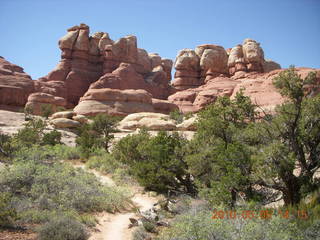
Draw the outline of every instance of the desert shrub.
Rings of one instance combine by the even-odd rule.
[[[46,207],[42,205],[42,208],[39,206],[35,204],[29,199],[25,199],[25,202],[21,202],[24,200],[20,199],[16,200],[16,204],[15,208],[16,208],[20,219],[19,222],[23,223],[42,224],[47,222],[51,219],[53,219],[60,216],[65,216],[76,219],[84,224],[88,223],[86,221],[82,221],[81,216],[79,213],[74,210],[60,209],[55,209],[51,207],[53,206],[46,206]],[[48,203],[47,201],[43,201],[43,203]],[[51,209],[46,209],[49,208]]]
[[[113,173],[115,169],[120,168],[124,165],[114,158],[114,156],[108,153],[105,153],[105,154],[98,156],[94,156],[90,157],[86,163],[86,166],[90,168],[94,168],[104,173]]]
[[[63,239],[74,240],[85,240],[89,238],[89,236],[85,228],[82,224],[71,218],[66,217],[62,216],[63,217],[58,217],[51,220],[39,228],[38,233],[39,231],[39,240],[59,240]]]
[[[46,127],[46,122],[44,121],[40,118],[33,118],[25,124],[24,128],[20,129],[17,134],[14,135],[10,143],[11,143],[11,147],[14,149],[19,149],[25,147],[29,148],[33,146],[34,145],[54,145],[61,144],[61,133],[56,130],[50,131],[51,132],[46,132],[44,131]]]
[[[146,231],[151,233],[155,233],[157,230],[156,231],[156,227],[155,223],[148,221],[143,221],[143,226]]]
[[[127,166],[123,166],[123,167],[115,169],[112,175],[112,179],[118,184],[116,185],[127,186],[131,186],[136,185],[138,184],[132,175],[129,174],[129,167]]]
[[[144,228],[144,227],[141,226],[139,227],[133,232],[132,236],[133,240],[144,240],[150,238],[150,234],[147,232],[146,231]]]
[[[71,147],[66,145],[58,144],[54,146],[46,146],[47,151],[51,151],[56,155],[58,159],[63,160],[73,160],[80,159],[80,151],[78,147]]]
[[[13,225],[17,219],[17,213],[15,209],[12,205],[12,195],[6,192],[0,192],[0,228],[5,227],[9,227]]]
[[[178,124],[183,122],[184,115],[178,110],[173,110],[175,111],[171,111],[169,114],[170,118],[176,121],[177,124],[178,122]]]
[[[79,221],[83,224],[89,227],[94,227],[97,223],[98,225],[98,220],[93,216],[89,214],[83,214],[79,216]]]
[[[130,185],[134,184],[134,180],[131,175],[130,177],[128,166],[115,159],[115,158],[112,154],[105,152],[103,154],[90,157],[86,162],[86,166],[91,169],[96,169],[101,172],[107,174],[112,174],[112,177],[115,182],[119,185],[125,186],[126,185]]]
[[[73,211],[75,215],[85,212],[100,211],[104,210],[112,212],[116,211],[128,205],[129,193],[122,189],[114,187],[106,187],[101,184],[93,174],[87,173],[81,169],[76,169],[69,165],[61,163],[46,163],[40,156],[38,161],[31,160],[15,162],[11,167],[1,170],[0,175],[0,184],[1,188],[14,195],[16,204],[19,211],[23,216],[22,220],[29,220],[44,221],[47,217],[58,211]]]
[[[13,136],[13,144],[14,144],[16,148],[25,147],[30,147],[35,144],[39,144],[41,143],[46,125],[45,121],[39,118],[34,118],[26,123],[24,127],[18,131],[18,133]]]
[[[211,219],[212,215],[211,211],[202,211],[198,212],[192,212],[178,216],[176,220],[173,223],[171,228],[165,230],[160,233],[159,240],[171,240],[175,239],[184,240],[234,240],[238,239],[249,240],[280,240],[303,239],[301,233],[298,228],[296,223],[291,219],[284,219],[278,216],[274,216],[269,220],[262,220],[257,218],[248,220],[240,219],[242,218],[232,219]]]
[[[13,161],[16,162],[44,162],[48,163],[49,162],[53,162],[59,160],[59,156],[53,151],[51,146],[47,146],[33,145],[34,146],[26,147],[22,147],[14,152],[14,157]]]
[[[115,127],[116,124],[119,120],[119,118],[104,114],[99,114],[94,117],[92,125],[91,123],[91,128],[96,136],[100,141],[102,145],[103,148],[108,152],[109,145],[110,141],[114,138],[113,133],[117,132],[116,128]]]
[[[99,114],[93,118],[93,122],[89,124],[85,124],[79,128],[79,137],[75,140],[81,151],[81,157],[85,159],[93,155],[96,149],[101,148],[108,152],[110,141],[114,138],[113,133],[116,132],[115,125],[117,123],[118,119],[114,117],[107,115],[103,114]]]
[[[41,112],[41,116],[46,117],[44,118],[48,119],[48,117],[54,113],[53,106],[50,104],[41,104],[41,108],[40,106]]]
[[[7,158],[9,158],[13,150],[12,143],[11,145],[12,138],[8,135],[4,134],[0,132],[0,160]]]
[[[312,225],[311,225],[305,230],[304,235],[305,239],[308,240],[320,240],[320,220],[317,220],[313,222]]]
[[[94,133],[93,133],[89,124],[83,124],[79,129],[79,135],[76,140],[77,147],[79,148],[81,158],[86,159],[87,159],[91,156],[92,156],[96,149],[101,147],[101,142],[96,137]]]
[[[54,162],[60,160],[70,160],[79,159],[80,157],[80,151],[78,148],[66,146],[67,145],[64,145],[58,144],[53,146],[47,145],[44,146],[34,145],[31,148],[23,147],[19,149],[14,152],[14,162],[28,161],[45,162]]]
[[[149,134],[146,130],[142,130],[137,134],[129,135],[123,138],[114,146],[113,151],[112,153],[115,158],[121,162],[130,166],[131,165],[138,161],[142,158],[141,154],[138,149],[138,145],[143,145],[149,141],[151,136]]]
[[[53,131],[44,134],[42,140],[42,145],[54,145],[61,144],[61,138],[62,134],[58,131],[57,130],[53,130]]]
[[[190,208],[190,206],[192,198],[190,196],[186,195],[181,195],[175,200],[177,201],[176,203],[171,205],[170,208],[170,212],[171,212],[175,214],[182,214],[187,212]]]
[[[28,121],[32,119],[33,109],[31,106],[27,106],[23,109],[25,120],[26,121]]]

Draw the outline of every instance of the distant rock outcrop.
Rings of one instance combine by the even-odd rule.
[[[54,70],[44,77],[36,81],[36,91],[49,94],[56,96],[65,98],[69,107],[77,105],[79,100],[87,91],[90,85],[93,84],[90,88],[109,88],[125,90],[126,89],[144,89],[151,93],[154,98],[166,99],[170,93],[170,86],[172,61],[167,59],[162,59],[158,54],[149,54],[143,49],[137,48],[137,40],[135,36],[129,35],[114,41],[109,37],[108,33],[99,32],[89,35],[89,27],[84,24],[80,24],[69,29],[66,35],[59,40],[59,47],[62,51],[61,56],[61,60]]]
[[[233,98],[242,88],[245,95],[250,97],[253,102],[257,104],[265,110],[272,112],[276,105],[283,103],[285,100],[275,88],[272,82],[273,80],[280,72],[286,70],[284,69],[271,71],[270,73],[260,73],[254,72],[250,73],[242,72],[242,74],[237,74],[231,77],[222,76],[211,79],[201,86],[196,88],[191,88],[181,91],[180,91],[168,97],[169,101],[179,106],[180,111],[185,113],[190,112],[196,112],[202,109],[209,104],[214,103],[219,96],[227,96]],[[313,71],[317,72],[317,75],[319,86],[314,89],[315,91],[319,91],[320,81],[320,70],[308,68],[297,68],[296,71],[302,77],[306,77],[309,72]]]
[[[169,59],[164,59],[155,53],[149,53],[145,50],[138,47],[137,38],[131,34],[115,41],[110,38],[108,33],[102,32],[93,33],[90,37],[88,25],[83,24],[67,29],[67,34],[60,39],[58,44],[61,51],[61,59],[57,66],[46,76],[34,81],[28,75],[24,73],[22,68],[10,63],[4,59],[0,57],[0,105],[25,106],[33,110],[33,114],[41,114],[43,105],[50,105],[53,112],[63,108],[73,108],[77,116],[82,115],[79,120],[86,121],[84,116],[93,115],[100,113],[123,116],[134,113],[145,112],[154,112],[166,114],[178,109],[182,112],[197,112],[215,101],[220,96],[227,96],[233,98],[241,89],[256,103],[265,109],[272,111],[277,104],[281,104],[284,100],[272,84],[272,80],[283,70],[279,64],[271,60],[265,60],[263,50],[259,43],[252,39],[245,39],[242,43],[228,49],[212,44],[205,44],[197,46],[193,49],[183,49],[179,51],[174,62]],[[297,68],[298,74],[304,76],[311,71],[316,71],[320,84],[320,69]],[[175,70],[174,78],[171,83],[171,71],[174,64]],[[312,86],[314,94],[319,91],[319,86]]]
[[[34,91],[34,84],[30,76],[26,74],[23,70],[23,68],[9,62],[2,57],[0,57],[0,105],[4,105],[19,106],[23,107],[27,101],[29,94]]]

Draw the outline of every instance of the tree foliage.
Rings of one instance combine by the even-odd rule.
[[[226,97],[219,98],[216,103],[210,106],[199,114],[198,126],[198,130],[196,135],[189,147],[189,153],[186,160],[193,175],[198,181],[200,187],[205,196],[212,202],[223,202],[233,206],[235,202],[236,194],[241,191],[251,195],[250,173],[252,165],[251,152],[250,147],[243,143],[241,136],[242,131],[248,127],[250,123],[255,121],[255,107],[248,97],[244,96],[241,90],[232,101]]]
[[[211,201],[217,203],[229,203],[232,207],[238,194],[244,194],[247,199],[252,199],[269,201],[274,200],[281,193],[286,204],[298,204],[302,198],[319,188],[319,179],[313,177],[320,166],[320,95],[311,97],[316,78],[314,73],[310,73],[306,78],[301,78],[293,67],[288,70],[281,72],[274,80],[274,84],[288,101],[276,107],[274,115],[257,116],[255,105],[240,91],[233,100],[226,98],[219,98],[216,103],[210,106],[199,115],[198,131],[195,138],[191,143],[187,160],[191,172],[197,181],[205,196]],[[263,187],[261,191],[255,186]]]
[[[144,131],[139,134],[125,137],[119,141],[113,152],[115,158],[130,166],[130,171],[137,179],[139,183],[147,188],[147,189],[159,192],[166,193],[169,191],[180,191],[182,190],[194,194],[195,190],[190,175],[187,171],[187,165],[184,159],[184,148],[187,141],[175,133],[171,135],[165,132],[159,132],[157,136],[152,137]]]
[[[108,153],[110,141],[114,138],[113,132],[114,134],[116,131],[115,125],[119,120],[118,118],[103,114],[98,114],[100,115],[95,116],[92,123],[85,124],[79,128],[79,136],[76,140],[77,145],[80,147],[82,154],[82,158],[88,158],[91,154],[96,148],[104,148]]]
[[[255,177],[261,185],[283,192],[283,197],[286,204],[298,204],[302,198],[319,187],[317,180],[314,177],[315,172],[319,169],[320,165],[320,96],[310,97],[309,95],[311,87],[316,82],[315,73],[311,72],[305,79],[301,78],[296,72],[294,68],[290,69],[281,73],[274,79],[274,83],[282,95],[289,100],[276,108],[276,112],[273,117],[256,125],[257,141],[260,145],[256,154],[256,168],[258,173]]]

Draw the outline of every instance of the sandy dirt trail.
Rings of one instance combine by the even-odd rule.
[[[113,214],[104,212],[97,216],[99,223],[100,224],[96,227],[98,231],[93,233],[89,239],[90,240],[130,240],[133,229],[129,229],[128,226],[130,222],[129,218],[137,217],[136,213],[132,212],[126,212]],[[134,205],[138,207],[140,211],[144,211],[152,208],[157,201],[156,197],[151,197],[146,194],[139,193],[137,189],[133,187],[132,189],[135,193],[131,199]],[[90,170],[85,168],[85,165],[81,164],[77,164],[73,166],[84,169],[84,170],[92,173],[98,177],[102,183],[111,186],[116,186],[115,182],[108,176],[102,174],[95,170]]]

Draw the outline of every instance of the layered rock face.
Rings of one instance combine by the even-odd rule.
[[[169,101],[176,104],[182,112],[186,113],[191,112],[196,112],[202,109],[209,104],[215,102],[218,96],[227,96],[233,98],[242,88],[245,95],[250,97],[253,103],[256,103],[266,111],[273,112],[275,106],[284,102],[285,100],[273,85],[273,79],[281,72],[285,70],[285,69],[271,71],[270,73],[248,73],[242,72],[242,74],[237,74],[231,77],[217,77],[210,80],[203,85],[197,88],[192,88],[178,92],[168,97]],[[303,78],[307,76],[309,72],[317,72],[318,86],[313,86],[308,90],[314,94],[319,93],[320,83],[320,69],[302,68],[296,68],[298,74]]]
[[[217,77],[207,81],[205,84],[196,88],[190,88],[186,90],[178,92],[170,96],[169,96],[168,100],[178,106],[181,112],[187,113],[190,112],[197,112],[202,109],[207,105],[212,103],[216,100],[218,96],[231,96],[238,82],[230,78],[221,76],[222,77]]]
[[[280,65],[270,60],[266,61],[264,58],[264,53],[259,43],[251,39],[245,39],[242,45],[239,44],[232,48],[226,50],[221,46],[210,44],[198,45],[195,50],[189,49],[184,49],[179,52],[175,61],[175,70],[176,68],[175,78],[172,84],[175,88],[177,92],[168,97],[169,101],[178,105],[181,112],[196,112],[202,109],[207,105],[214,102],[218,96],[230,96],[239,90],[237,85],[247,83],[246,79],[249,78],[248,82],[252,82],[252,79],[261,78],[268,78],[257,73],[266,73],[281,68]],[[278,96],[276,91],[273,86],[269,86],[271,82],[262,85],[259,87],[269,89],[271,87],[274,94]],[[253,84],[257,87],[259,85]],[[279,99],[277,96],[275,99]]]
[[[30,93],[34,92],[34,85],[32,80],[30,76],[26,74],[23,70],[23,68],[9,62],[2,57],[0,57],[0,105],[24,106]]]
[[[143,49],[137,48],[137,40],[135,36],[126,36],[116,41],[111,40],[108,33],[98,32],[89,37],[89,27],[84,24],[69,29],[66,35],[59,40],[59,47],[62,51],[61,56],[61,60],[57,67],[44,78],[39,79],[37,86],[38,91],[66,98],[68,103],[75,105],[88,89],[91,84],[101,79],[106,88],[125,89],[148,89],[156,98],[166,98],[169,93],[169,85],[172,65],[172,61],[167,59],[162,59],[158,54],[149,54]],[[120,82],[113,81],[118,78],[121,78]],[[61,90],[66,88],[66,92]],[[127,69],[123,69],[125,65]]]
[[[103,88],[124,90],[129,89],[143,89],[147,91],[155,98],[162,99],[166,99],[172,91],[170,84],[171,78],[172,61],[168,59],[163,59],[157,54],[148,52],[137,47],[137,40],[135,36],[129,35],[114,41],[109,37],[108,33],[100,32],[95,33],[89,37],[89,27],[84,24],[80,24],[69,29],[66,35],[59,40],[59,47],[62,51],[61,56],[61,60],[54,70],[44,77],[35,82],[35,91],[52,95],[58,97],[64,98],[67,102],[66,106],[69,108],[78,104],[80,98],[90,89],[105,89]]]
[[[25,108],[27,111],[36,115],[42,115],[46,110],[46,106],[48,106],[49,107],[51,112],[55,112],[59,110],[59,107],[64,108],[67,106],[67,102],[64,98],[51,95],[52,94],[41,93],[37,92],[39,93],[33,93],[29,95],[28,100],[25,106]]]
[[[190,88],[195,88],[200,86],[219,76],[232,76],[239,72],[269,72],[276,69],[281,69],[280,65],[270,60],[265,62],[264,53],[259,43],[251,39],[245,39],[242,45],[239,44],[231,49],[226,50],[221,46],[210,44],[199,45],[194,49],[182,49],[178,54],[175,61],[175,78],[172,84],[178,91]]]
[[[132,113],[141,112],[155,112],[152,103],[152,98],[151,94],[144,90],[122,90],[106,88],[100,89],[92,89],[88,90],[84,96],[80,100],[79,104],[74,108],[74,113],[87,116],[92,116],[96,115],[100,113],[105,113],[110,115],[119,116],[125,116]]]
[[[76,26],[69,29],[66,35],[59,40],[59,47],[61,50],[61,60],[54,70],[44,77],[39,79],[36,84],[36,91],[49,94],[56,96],[65,98],[69,106],[77,104],[79,99],[87,90],[90,84],[97,80],[102,74],[103,59],[102,57],[101,50],[103,50],[103,42],[109,42],[107,40],[111,41],[105,33],[96,33],[89,37],[89,27],[83,23],[80,26]],[[98,47],[100,43],[101,49]]]

